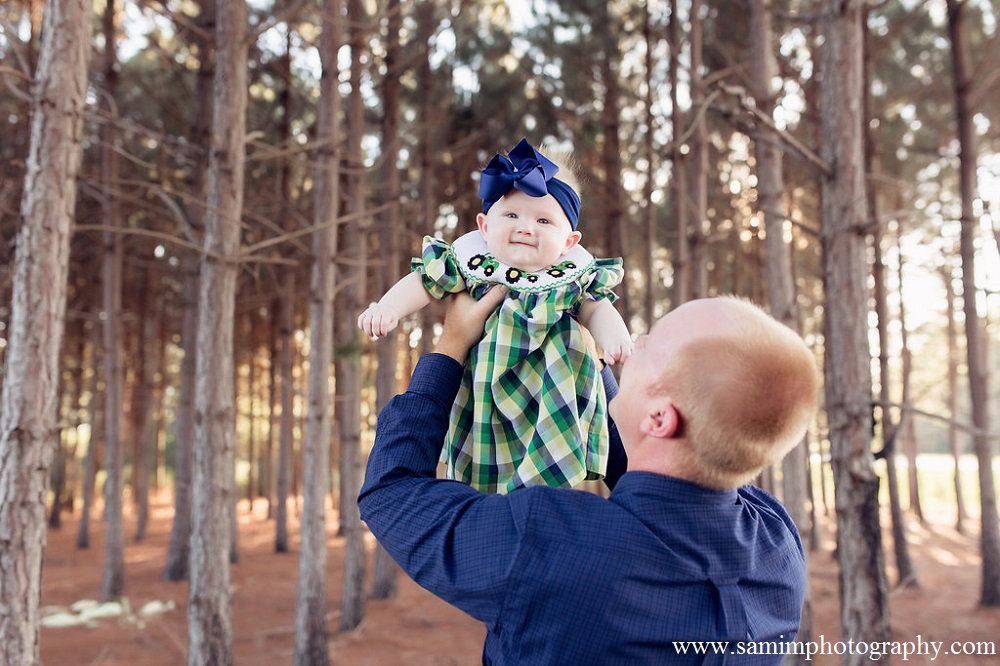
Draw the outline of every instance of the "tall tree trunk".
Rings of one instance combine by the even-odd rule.
[[[605,52],[600,60],[599,75],[603,88],[601,119],[601,129],[604,137],[601,160],[603,175],[604,223],[606,234],[606,250],[609,257],[628,257],[624,195],[621,176],[622,172],[621,124],[620,109],[622,104],[619,65],[621,58],[619,44],[620,22],[611,3],[597,3],[598,19],[595,29],[599,31],[600,48]],[[631,321],[632,308],[627,270],[619,291],[620,299],[618,306],[625,321]]]
[[[60,433],[52,465],[50,478],[52,501],[49,511],[47,523],[49,528],[57,529],[61,527],[61,512],[66,484],[67,457],[68,457],[66,438]],[[63,416],[60,412],[60,422]]]
[[[672,128],[671,160],[672,164],[672,212],[676,226],[676,237],[672,261],[673,268],[672,301],[671,306],[676,307],[692,298],[692,275],[690,251],[690,242],[691,227],[688,222],[687,187],[686,173],[688,148],[684,141],[684,115],[679,104],[679,62],[682,49],[682,41],[680,35],[681,23],[677,8],[677,0],[670,0],[670,16],[668,25],[669,71],[672,110],[671,114]]]
[[[246,361],[247,365],[247,383],[246,390],[248,403],[246,416],[247,440],[247,482],[245,492],[248,513],[252,514],[255,495],[255,481],[257,426],[257,400],[258,394],[256,357],[257,353],[257,341],[256,329],[257,314],[255,310],[246,313],[243,320],[247,339]]]
[[[365,601],[364,586],[366,562],[364,543],[364,530],[357,505],[361,474],[360,445],[360,409],[361,379],[358,331],[353,314],[359,312],[365,288],[363,268],[354,259],[366,256],[365,238],[360,229],[365,211],[365,178],[361,147],[364,120],[361,84],[365,60],[364,53],[368,29],[368,16],[361,0],[348,0],[348,15],[352,18],[350,31],[351,69],[350,75],[351,87],[347,116],[348,124],[347,155],[352,172],[348,179],[348,221],[345,232],[344,262],[338,272],[343,289],[342,312],[347,314],[338,320],[337,332],[338,352],[336,372],[340,430],[340,484],[341,530],[345,537],[343,596],[340,628],[347,631],[356,628],[365,617]]]
[[[906,322],[907,316],[905,286],[903,279],[904,267],[904,258],[901,245],[902,224],[896,226],[895,243],[899,259],[897,265],[897,281],[899,285],[899,315],[901,358],[901,401],[905,408],[911,404],[912,353],[909,345],[908,330]],[[909,507],[921,523],[925,522],[920,497],[919,476],[917,462],[917,440],[915,434],[914,419],[911,413],[904,411],[899,428],[899,439],[902,443],[902,450],[908,464]]]
[[[90,339],[88,361],[91,368],[89,390],[91,397],[88,406],[88,420],[91,425],[87,450],[82,467],[82,487],[81,491],[82,507],[76,542],[77,549],[88,549],[90,545],[90,525],[92,514],[97,471],[101,466],[103,443],[103,428],[105,393],[97,390],[101,374],[101,334],[102,328],[99,324],[99,314],[95,313],[90,323],[89,335]]]
[[[75,461],[75,451],[78,438],[76,413],[80,402],[82,372],[76,371],[81,368],[78,362],[72,369],[67,361],[75,356],[78,360],[83,358],[80,347],[85,343],[86,337],[82,326],[73,326],[68,332],[64,330],[64,342],[67,346],[78,345],[77,349],[65,349],[60,352],[60,365],[58,377],[72,377],[60,382],[58,404],[58,421],[65,424],[65,428],[61,430],[50,475],[51,493],[52,498],[48,516],[47,524],[50,529],[59,529],[62,524],[61,519],[63,510],[67,504],[67,493],[69,509],[72,513],[72,485],[66,483],[69,479],[68,471],[69,461]]]
[[[757,192],[758,212],[764,232],[765,266],[768,304],[772,315],[791,329],[799,331],[790,243],[786,241],[786,214],[784,200],[785,189],[782,174],[782,156],[776,138],[761,132],[753,137],[757,171]],[[773,49],[773,4],[771,0],[752,0],[750,7],[751,76],[755,103],[762,114],[771,118],[775,105],[775,96],[771,83],[778,74]],[[782,486],[784,503],[797,527],[802,542],[808,569],[811,547],[810,517],[807,509],[809,496],[807,483],[808,463],[808,441],[805,437],[782,461]],[[808,641],[812,635],[812,595],[807,585],[800,626],[795,640]],[[802,655],[788,655],[784,663],[802,663]]]
[[[171,581],[187,580],[189,573],[191,523],[191,491],[193,447],[198,324],[199,258],[191,252],[185,252],[181,259],[181,345],[183,352],[179,378],[179,394],[176,418],[173,426],[175,437],[174,484],[174,513],[164,577]],[[215,66],[215,49],[212,32],[215,21],[215,0],[200,0],[200,12],[196,22],[201,30],[195,32],[200,60],[196,83],[191,143],[198,148],[207,147],[210,142]],[[190,168],[189,185],[193,202],[187,209],[187,218],[191,231],[191,243],[201,243],[204,225],[207,178],[207,160],[196,156]]]
[[[294,416],[293,347],[295,277],[293,271],[289,269],[284,273],[278,312],[279,324],[279,356],[278,361],[280,380],[281,404],[279,430],[279,448],[277,465],[275,527],[275,552],[281,553],[288,552],[287,504],[290,492],[294,429]]]
[[[977,186],[976,181],[977,155],[970,98],[972,83],[972,69],[964,31],[964,18],[968,3],[962,0],[947,0],[949,32],[951,40],[958,140],[960,145],[959,168],[962,211],[960,241],[968,371],[971,399],[972,420],[975,430],[973,441],[979,464],[981,523],[982,581],[980,603],[987,607],[1000,607],[1000,529],[993,469],[993,453],[989,436],[989,377],[985,336],[977,306],[978,292],[975,282],[975,244],[977,224],[973,209]]]
[[[383,200],[387,205],[379,220],[380,255],[385,263],[376,273],[376,290],[384,294],[392,285],[393,277],[400,268],[398,238],[401,221],[400,208],[400,172],[398,165],[400,146],[400,107],[402,67],[400,56],[401,0],[388,0],[385,11],[387,16],[385,68],[386,72],[383,85],[383,106],[384,110],[382,147],[383,153]],[[399,342],[398,329],[394,329],[377,345],[376,407],[378,413],[397,392],[396,377]],[[395,598],[398,592],[398,567],[381,545],[377,545],[375,553],[371,597],[375,599]]]
[[[241,0],[221,0],[217,3],[215,97],[212,119],[212,146],[209,158],[208,191],[204,246],[200,276],[192,494],[192,529],[188,623],[188,665],[232,663],[231,591],[229,562],[234,501],[234,413],[233,368],[234,314],[243,201],[248,67],[247,4]]]
[[[862,139],[862,54],[863,0],[822,0],[823,41],[820,68],[821,77],[822,157],[836,167],[833,174],[822,181],[822,218],[824,245],[826,374],[825,387],[835,491],[838,549],[840,564],[842,638],[868,642],[889,640],[888,601],[879,518],[878,487],[870,446],[872,428],[870,358],[867,334],[867,289],[866,248],[862,233],[866,217]],[[869,654],[845,656],[845,664],[868,663]]]
[[[691,242],[692,298],[708,297],[708,241],[710,234],[710,223],[707,214],[708,146],[705,103],[706,99],[703,72],[703,39],[702,0],[692,0],[689,19],[691,64],[690,72],[692,111],[692,162],[689,174],[690,179],[692,231]]]
[[[327,617],[326,570],[327,557],[326,506],[331,436],[331,401],[330,386],[334,321],[333,302],[335,270],[333,260],[336,250],[336,227],[339,199],[339,131],[340,101],[337,56],[341,43],[341,0],[324,0],[320,52],[322,65],[321,94],[317,125],[318,148],[314,218],[313,253],[309,307],[310,339],[308,382],[308,404],[303,451],[303,507],[297,601],[294,663],[299,666],[323,666],[329,663]]]
[[[434,225],[438,208],[435,193],[440,124],[436,122],[437,114],[443,113],[437,94],[422,94],[417,107],[419,134],[418,156],[419,162],[419,186],[418,211],[411,226],[412,234],[418,238]],[[417,23],[417,43],[424,45],[417,70],[417,79],[420,90],[434,91],[440,80],[431,69],[432,50],[429,46],[435,32],[437,19],[435,2],[426,1],[417,3],[415,10]],[[432,339],[431,307],[425,307],[417,315],[421,331],[419,352],[423,354],[431,350]]]
[[[266,450],[264,465],[261,476],[262,492],[267,496],[267,519],[275,519],[276,511],[275,501],[276,489],[274,468],[275,466],[274,447],[276,427],[277,399],[278,393],[277,380],[278,348],[279,344],[278,319],[275,315],[280,308],[275,300],[271,306],[269,314],[270,325],[268,335],[268,418]]]
[[[892,405],[893,378],[890,369],[888,282],[884,249],[887,221],[882,221],[880,192],[878,185],[881,180],[881,164],[878,140],[875,129],[877,119],[872,108],[870,76],[870,48],[871,32],[865,28],[863,40],[865,84],[863,88],[865,138],[864,142],[867,179],[866,200],[868,211],[868,222],[872,230],[872,240],[874,299],[879,343],[880,415],[883,445],[882,456],[885,462],[894,550],[899,586],[917,586],[918,581],[908,545],[905,517],[901,503],[897,465],[897,447],[902,431],[899,427],[905,419],[905,412],[900,412],[900,419],[898,423]]]
[[[140,542],[145,538],[149,511],[149,482],[155,455],[158,434],[159,394],[157,383],[157,373],[160,367],[160,330],[162,326],[162,309],[158,306],[161,296],[159,292],[155,267],[149,264],[145,269],[141,298],[143,314],[140,319],[141,344],[138,353],[137,385],[134,391],[133,408],[133,419],[136,444],[136,454],[133,464],[133,486],[136,508],[136,524],[135,539]]]
[[[275,551],[281,553],[289,551],[287,504],[292,485],[292,472],[294,449],[294,385],[293,374],[295,365],[293,356],[295,305],[297,297],[295,290],[295,266],[283,267],[280,291],[279,320],[280,342],[281,408],[280,438],[278,466],[278,501],[275,528]],[[282,112],[277,132],[282,139],[290,143],[294,141],[292,130],[292,86],[291,61],[292,37],[287,33],[284,52],[276,65],[283,80],[279,101]],[[280,165],[279,182],[281,202],[284,207],[291,208],[293,195],[291,169],[286,159]],[[295,218],[288,214],[286,232],[293,232]]]
[[[658,280],[654,263],[654,255],[657,245],[657,207],[653,200],[658,157],[654,139],[657,118],[654,106],[654,92],[657,88],[654,75],[654,50],[659,37],[654,36],[650,9],[647,3],[643,3],[643,39],[645,46],[644,76],[646,89],[643,99],[645,130],[643,138],[643,151],[647,164],[642,196],[644,219],[645,246],[642,253],[643,274],[647,277],[644,292],[643,317],[646,323],[646,330],[651,328],[655,318]]]
[[[91,3],[79,0],[50,0],[45,7],[41,52],[32,94],[31,139],[21,205],[4,371],[4,384],[0,405],[0,530],[5,544],[0,550],[0,663],[12,666],[39,664],[39,610],[42,563],[46,543],[45,504],[51,460],[59,439],[58,418],[59,355],[64,331],[70,239],[73,224],[81,148],[91,30]]]
[[[198,298],[199,282],[197,257],[187,253],[182,259],[181,298],[182,316],[180,341],[184,351],[179,374],[179,394],[176,415],[173,427],[175,439],[174,476],[174,512],[164,574],[165,580],[176,581],[187,580],[189,574],[190,540],[191,529],[192,459],[193,450],[198,318]]]
[[[122,276],[123,254],[121,234],[116,231],[121,225],[116,189],[119,183],[119,161],[116,149],[117,135],[115,120],[117,106],[116,7],[115,0],[108,0],[103,17],[105,47],[103,72],[104,83],[103,96],[107,105],[108,117],[102,129],[102,178],[104,190],[102,201],[102,215],[104,226],[104,251],[102,263],[105,384],[105,462],[106,476],[103,491],[105,503],[104,514],[105,524],[104,561],[101,596],[105,600],[112,600],[124,595],[124,532],[123,499],[124,447],[122,431],[124,395],[123,345],[121,330]]]
[[[966,534],[965,526],[968,516],[964,498],[963,484],[961,477],[961,452],[956,424],[959,411],[958,386],[958,374],[959,356],[957,341],[957,327],[955,313],[955,304],[956,296],[954,286],[953,267],[947,261],[941,271],[946,293],[946,307],[948,363],[948,403],[949,407],[948,442],[954,465],[953,483],[956,503],[956,531],[960,534]]]

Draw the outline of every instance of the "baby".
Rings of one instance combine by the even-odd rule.
[[[497,154],[482,173],[479,192],[484,211],[476,216],[478,228],[449,244],[429,236],[424,239],[422,258],[413,260],[413,271],[358,317],[359,327],[372,338],[381,337],[396,327],[400,319],[426,306],[433,299],[467,289],[476,298],[498,283],[511,290],[487,323],[484,338],[472,351],[453,410],[443,455],[448,478],[458,479],[484,492],[503,493],[531,485],[569,487],[604,475],[607,461],[607,429],[606,400],[598,366],[589,352],[581,323],[603,350],[607,365],[624,362],[631,353],[633,339],[613,304],[615,287],[623,279],[622,259],[596,259],[580,245],[578,183],[572,175],[523,140],[506,156]]]

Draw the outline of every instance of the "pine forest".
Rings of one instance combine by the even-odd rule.
[[[0,9],[0,660],[2,664],[479,663],[483,627],[457,611],[446,620],[376,543],[359,516],[357,501],[380,407],[406,388],[413,366],[439,335],[445,305],[436,301],[375,342],[358,330],[357,315],[409,271],[426,235],[450,241],[475,228],[480,172],[492,156],[521,140],[571,152],[582,176],[580,232],[594,255],[624,258],[625,275],[615,305],[635,336],[682,302],[725,293],[746,297],[804,336],[823,374],[822,406],[803,443],[755,482],[783,500],[803,539],[812,583],[797,641],[912,646],[918,664],[923,642],[942,641],[943,663],[995,663],[1000,611],[1000,522],[997,497],[1000,353],[1000,1],[981,0],[5,0]],[[76,629],[58,627],[52,617],[80,598],[118,613]],[[867,664],[891,659],[872,649],[836,651],[817,663]],[[84,633],[108,629],[99,652],[89,652]],[[135,654],[117,646],[128,631],[138,635]],[[404,623],[374,640],[386,616]],[[138,612],[170,596],[162,616]],[[245,573],[265,555],[264,580]],[[925,626],[906,619],[924,607]],[[955,585],[935,572],[966,576]],[[937,543],[961,544],[941,556]]]

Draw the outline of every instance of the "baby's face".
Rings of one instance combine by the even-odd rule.
[[[514,188],[490,207],[488,213],[477,215],[477,223],[490,251],[497,260],[512,267],[528,272],[537,272],[554,264],[580,242],[581,233],[574,230],[558,201],[551,194],[544,197],[532,197]]]

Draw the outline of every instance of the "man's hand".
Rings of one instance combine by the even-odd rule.
[[[460,363],[464,363],[470,349],[482,338],[486,321],[499,305],[508,292],[507,287],[494,286],[477,302],[468,292],[460,292],[447,298],[447,309],[441,336],[435,348],[436,352],[449,356]]]

